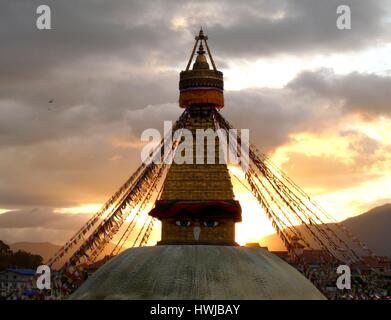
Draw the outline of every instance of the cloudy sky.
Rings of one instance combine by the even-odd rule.
[[[209,36],[209,42],[218,67],[224,72],[226,105],[223,115],[238,128],[250,128],[250,138],[263,152],[267,153],[299,184],[339,220],[361,213],[374,206],[391,201],[391,2],[387,0],[315,0],[198,1],[64,0],[46,1],[52,12],[52,30],[39,31],[36,27],[36,9],[43,1],[1,0],[0,9],[0,238],[9,242],[22,241],[48,241],[60,244],[73,234],[97,207],[107,199],[140,163],[140,133],[146,128],[163,129],[163,120],[175,120],[181,111],[178,107],[178,72],[186,66],[195,35],[201,25]],[[341,4],[349,5],[352,13],[352,30],[340,30],[336,27],[337,7]],[[238,190],[238,198],[242,201],[245,217],[242,231],[254,222],[255,201]],[[262,227],[248,231],[247,236],[255,238]]]

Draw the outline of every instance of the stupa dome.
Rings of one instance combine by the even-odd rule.
[[[163,245],[159,246],[133,248],[128,249],[112,259],[92,275],[69,299],[211,299],[253,299],[262,300],[285,299],[325,299],[323,295],[314,287],[312,283],[282,259],[261,248],[251,248],[235,246],[191,245]]]

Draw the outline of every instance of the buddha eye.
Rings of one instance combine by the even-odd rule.
[[[176,220],[176,225],[183,227],[187,227],[191,225],[191,221],[187,220],[178,220],[177,222]]]
[[[217,221],[204,221],[204,225],[207,227],[215,227],[219,225],[219,222]]]

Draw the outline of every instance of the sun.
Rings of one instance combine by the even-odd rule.
[[[242,209],[242,222],[236,224],[236,242],[243,245],[249,242],[259,242],[264,236],[275,233],[275,231],[270,222],[267,218],[262,208],[256,199],[251,193],[245,179],[244,174],[240,167],[231,165],[230,164],[229,169],[236,199],[240,202]]]

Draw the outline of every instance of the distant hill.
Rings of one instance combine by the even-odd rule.
[[[368,247],[375,251],[375,253],[382,255],[391,255],[391,204],[388,204],[376,207],[361,215],[347,219],[344,223],[347,228],[362,241],[368,245]]]
[[[391,255],[391,204],[386,204],[372,209],[360,215],[348,219],[343,222],[347,229],[351,231],[353,235],[354,235],[363,242],[377,254],[380,255]],[[264,246],[268,246],[269,250],[275,251],[286,250],[282,242],[275,233],[261,239],[260,243]]]
[[[20,250],[28,252],[34,254],[38,254],[43,257],[44,261],[48,260],[60,247],[59,245],[51,244],[53,243],[43,242],[18,242],[9,245],[12,251],[16,252],[16,251]]]

